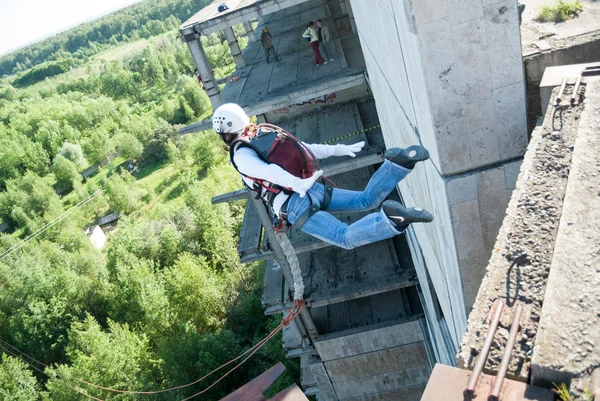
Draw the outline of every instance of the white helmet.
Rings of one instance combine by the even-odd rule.
[[[241,133],[250,123],[250,121],[244,110],[239,105],[232,103],[226,103],[217,108],[213,115],[213,129],[219,134]]]

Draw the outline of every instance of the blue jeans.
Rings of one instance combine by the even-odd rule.
[[[386,159],[382,165],[371,178],[364,191],[360,192],[334,188],[332,194],[330,202],[326,210],[315,213],[304,225],[301,230],[306,233],[328,243],[346,249],[350,249],[389,238],[402,233],[405,230],[398,230],[393,222],[388,219],[383,210],[372,213],[349,225],[340,221],[327,212],[356,211],[369,210],[379,206],[400,181],[411,171]],[[322,184],[315,183],[307,192],[306,196],[302,199],[296,192],[290,197],[287,209],[289,223],[294,224],[300,215],[304,212],[313,204],[320,207],[324,194],[324,188]]]

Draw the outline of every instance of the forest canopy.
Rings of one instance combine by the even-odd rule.
[[[146,0],[0,58],[0,225],[0,365],[0,400],[82,400],[81,392],[103,400],[139,400],[139,395],[115,393],[84,384],[81,380],[127,391],[151,391],[190,383],[250,348],[280,323],[281,316],[265,317],[261,301],[264,264],[241,265],[236,248],[245,204],[241,203],[212,205],[213,195],[240,188],[239,177],[228,163],[228,155],[215,132],[209,131],[181,136],[178,127],[208,118],[213,111],[206,93],[193,75],[194,65],[186,45],[178,39],[177,26],[204,6],[208,0]],[[272,391],[280,390],[298,378],[298,363],[286,361],[279,334],[248,362],[201,398],[216,401],[279,361],[285,361],[289,371]],[[217,78],[225,78],[235,67],[222,33],[201,38]],[[102,216],[119,213],[119,221],[103,227],[108,239],[104,249],[96,249],[88,237]],[[205,388],[220,377],[220,373],[199,384],[156,395],[155,400],[181,400]],[[248,39],[240,37],[241,47]]]

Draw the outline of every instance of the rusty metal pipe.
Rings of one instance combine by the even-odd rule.
[[[494,335],[504,308],[504,302],[500,299],[495,313],[490,323],[490,326],[485,341],[470,378],[466,390],[467,394],[474,394],[478,379],[483,369],[493,340]]]
[[[520,327],[520,320],[523,308],[519,303],[514,314],[510,332],[501,361],[501,364],[497,373],[489,399],[492,400],[498,400],[499,396],[508,368],[509,363],[516,338],[518,332]]]
[[[580,74],[577,78],[570,101],[571,105],[574,105],[576,101],[582,77]]]
[[[561,103],[561,99],[567,82],[567,78],[565,77],[564,77],[561,84],[557,97],[555,101],[555,106],[557,106]]]

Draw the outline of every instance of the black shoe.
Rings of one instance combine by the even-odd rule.
[[[385,158],[403,167],[410,169],[414,167],[417,162],[422,161],[429,159],[429,152],[423,147],[419,145],[414,145],[407,148],[391,148],[387,150],[385,154]]]
[[[398,229],[404,228],[412,223],[421,222],[429,222],[433,221],[433,216],[427,211],[420,208],[407,208],[398,202],[392,200],[388,200],[383,203],[382,208],[387,217],[395,224]]]

